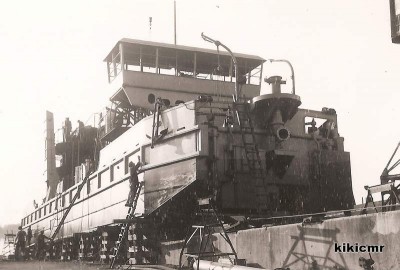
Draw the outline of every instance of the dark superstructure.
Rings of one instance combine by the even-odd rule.
[[[398,0],[389,0],[390,6],[390,14],[391,30],[391,34],[392,42],[395,43],[400,43],[400,1]]]

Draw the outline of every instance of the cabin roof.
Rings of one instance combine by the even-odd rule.
[[[197,59],[203,62],[215,62],[219,55],[220,60],[223,64],[231,61],[231,58],[228,52],[227,52],[221,47],[219,51],[215,50],[187,46],[156,42],[133,39],[124,38],[119,41],[116,44],[104,60],[105,62],[112,61],[112,53],[119,51],[119,44],[127,45],[124,49],[125,53],[129,54],[134,52],[138,52],[140,49],[145,53],[156,49],[157,48],[161,49],[163,56],[168,57],[176,57],[178,54],[180,58],[190,57],[191,54],[195,52],[198,54]],[[246,70],[251,70],[257,67],[262,64],[266,60],[258,56],[238,53],[234,53],[240,66],[244,67],[246,64]]]

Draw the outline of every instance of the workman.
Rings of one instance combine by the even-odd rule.
[[[18,229],[19,231],[17,232],[16,239],[15,251],[16,259],[17,260],[23,259],[25,254],[26,240],[26,232],[22,230],[22,226],[19,226]]]
[[[32,237],[32,233],[31,226],[29,226],[27,232],[27,246],[30,246]]]
[[[125,205],[126,207],[130,207],[133,205],[133,201],[134,199],[139,186],[138,171],[139,167],[141,166],[140,157],[138,157],[138,162],[135,166],[135,163],[131,161],[129,164],[130,172],[130,176],[129,180],[130,186],[130,191],[128,197],[128,199]]]
[[[44,235],[44,232],[43,229],[37,237],[36,246],[36,258],[39,260],[43,260],[45,256],[45,239],[47,239],[51,240],[52,239]]]
[[[72,127],[71,120],[70,122],[69,118],[66,118],[64,125],[63,132],[64,130],[63,134],[64,142],[68,142],[71,134]]]
[[[26,255],[26,259],[30,259],[30,248],[32,236],[32,231],[31,226],[29,226],[27,232],[27,243],[26,248],[27,246]]]

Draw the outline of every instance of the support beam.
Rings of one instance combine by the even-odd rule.
[[[156,61],[155,66],[156,70],[156,74],[159,74],[159,48],[156,48]]]
[[[111,81],[110,74],[111,76],[110,71],[110,63],[111,62],[107,61],[107,71],[108,79],[108,83],[112,82]]]
[[[120,61],[121,73],[124,70],[125,66],[125,61],[124,48],[122,43],[120,43],[119,46]]]
[[[197,54],[198,53],[194,52],[194,63],[193,76],[194,78],[198,77],[196,76],[197,70]]]
[[[230,82],[232,82],[232,70],[233,62],[231,59],[230,63],[229,72]]]
[[[140,71],[143,72],[143,65],[142,52],[142,48],[141,46],[139,51],[140,61]]]
[[[147,223],[148,221],[143,218],[134,218],[130,219],[115,219],[114,218],[113,223],[118,224],[130,224],[143,223]]]
[[[112,56],[113,69],[114,77],[118,76],[117,75],[117,71],[116,60],[116,56],[114,52],[113,51]]]

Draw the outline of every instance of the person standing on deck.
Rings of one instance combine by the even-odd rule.
[[[30,259],[30,256],[33,254],[30,254],[30,248],[32,236],[32,231],[31,226],[29,226],[27,232],[27,238],[26,236],[27,243],[26,248],[27,246],[26,252],[27,250],[26,255],[26,259]]]
[[[31,226],[28,227],[27,236],[27,246],[30,246],[32,237],[32,233]]]
[[[19,230],[16,236],[16,241],[15,250],[16,260],[20,260],[24,258],[25,254],[26,240],[26,232],[22,230],[22,226],[19,226],[18,228]]]
[[[42,230],[38,236],[37,238],[36,245],[36,257],[39,261],[40,260],[44,259],[45,255],[45,240],[46,238],[50,240],[52,239],[44,235],[44,231]]]
[[[130,176],[129,180],[130,186],[130,191],[128,197],[128,199],[125,205],[126,207],[130,207],[133,205],[133,201],[136,194],[137,190],[139,186],[139,182],[138,175],[139,167],[143,164],[140,162],[140,158],[138,155],[138,162],[135,166],[135,163],[131,161],[129,164],[130,172]]]

